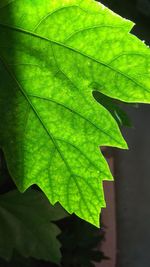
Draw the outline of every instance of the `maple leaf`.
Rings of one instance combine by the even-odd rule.
[[[105,206],[103,190],[103,180],[112,180],[112,176],[105,160],[98,146],[111,146],[126,149],[127,145],[122,136],[116,121],[108,110],[95,101],[92,92],[96,90],[107,96],[127,102],[150,102],[150,53],[146,45],[129,33],[133,26],[132,22],[123,19],[106,8],[101,4],[91,0],[59,0],[55,1],[45,0],[34,0],[22,1],[15,0],[4,2],[0,10],[0,32],[1,36],[0,51],[1,64],[0,69],[0,119],[1,123],[0,138],[0,143],[5,155],[10,172],[20,191],[24,191],[33,184],[37,184],[44,192],[52,204],[58,201],[69,213],[73,213],[97,226],[99,225],[99,213],[101,208]]]

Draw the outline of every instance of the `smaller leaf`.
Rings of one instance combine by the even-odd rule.
[[[130,127],[132,126],[132,123],[126,112],[121,108],[115,100],[97,91],[95,91],[94,90],[93,95],[97,102],[98,102],[106,108],[111,114],[117,122],[119,126],[123,126]]]
[[[15,249],[19,253],[24,257],[31,257],[48,261],[59,263],[61,258],[60,248],[60,244],[56,237],[60,234],[60,229],[51,221],[59,220],[67,215],[65,211],[59,205],[51,206],[47,199],[43,195],[42,193],[34,190],[28,190],[26,193],[22,194],[15,190],[0,196],[0,256],[6,260],[10,260]]]

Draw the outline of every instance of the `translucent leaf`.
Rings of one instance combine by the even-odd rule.
[[[127,102],[150,102],[150,52],[146,45],[129,33],[133,23],[118,16],[100,4],[92,0],[59,0],[55,1],[45,0],[15,0],[3,6],[0,11],[0,32],[1,36],[0,49],[1,58],[0,73],[1,77],[0,84],[0,119],[1,123],[0,138],[1,146],[5,154],[8,166],[11,174],[20,191],[25,191],[31,184],[37,184],[44,192],[52,204],[59,201],[69,213],[75,213],[80,217],[98,226],[100,209],[105,206],[103,190],[103,180],[113,180],[107,164],[100,151],[99,146],[111,146],[126,149],[127,145],[122,136],[116,121],[105,107],[95,101],[92,92],[95,88],[104,95]]]

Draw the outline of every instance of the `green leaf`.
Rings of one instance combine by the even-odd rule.
[[[60,249],[60,244],[56,237],[60,232],[59,228],[52,222],[60,219],[66,217],[66,213],[59,205],[51,206],[42,193],[38,192],[39,191],[30,190],[23,194],[20,193],[16,190],[10,192],[0,196],[0,257],[6,260],[10,260],[15,250],[25,257],[31,257],[48,261],[51,261],[55,263],[60,263],[61,256]]]
[[[0,119],[1,123],[0,142],[6,158],[10,173],[19,189],[23,191],[33,184],[37,184],[44,192],[52,204],[59,201],[69,213],[73,213],[97,226],[99,225],[99,213],[101,208],[105,207],[105,203],[102,184],[103,180],[112,180],[112,176],[105,160],[98,146],[111,146],[125,149],[127,146],[114,119],[108,110],[96,102],[92,94],[93,88],[110,97],[128,102],[150,102],[150,52],[146,45],[129,33],[134,24],[118,16],[100,4],[91,0],[30,0],[26,1],[16,0],[0,9],[0,32],[1,36],[0,51],[1,64],[0,69]]]

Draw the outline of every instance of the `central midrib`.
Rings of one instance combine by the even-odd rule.
[[[94,218],[85,200],[77,180],[76,177],[76,176],[72,171],[68,163],[62,153],[60,149],[55,140],[55,139],[51,133],[44,124],[43,121],[39,115],[36,109],[33,104],[30,100],[30,99],[22,87],[19,83],[11,70],[9,70],[7,62],[6,63],[2,56],[0,56],[1,60],[7,71],[13,80],[14,80],[18,87],[22,95],[23,95],[30,105],[33,111],[41,123],[46,132],[50,138],[52,142],[56,148],[58,152],[70,174],[70,178],[74,178],[74,180],[78,189],[78,190],[82,196],[82,199],[85,204],[87,207],[88,211],[90,215],[93,219],[94,221]],[[70,207],[70,202],[68,197],[68,204]],[[68,188],[70,180],[69,181],[67,185],[67,189]]]

